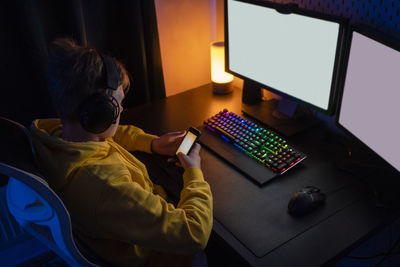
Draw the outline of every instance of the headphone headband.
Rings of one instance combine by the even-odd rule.
[[[99,54],[101,58],[102,58],[105,76],[106,84],[106,88],[108,88],[113,90],[117,90],[118,88],[118,83],[119,77],[116,64],[112,58],[104,54],[100,53]]]

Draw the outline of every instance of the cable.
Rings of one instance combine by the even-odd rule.
[[[376,267],[380,266],[390,255],[400,255],[400,251],[392,251],[396,248],[400,241],[400,236],[396,241],[390,248],[387,252],[383,253],[381,253],[369,256],[350,256],[348,255],[343,258],[346,258],[360,260],[366,260],[382,257],[378,263],[377,262]],[[390,236],[390,242],[391,244],[391,240],[392,236]]]
[[[388,257],[389,256],[393,254],[392,252],[395,247],[397,247],[397,245],[398,245],[400,241],[400,237],[399,237],[390,249],[386,254],[376,265],[377,267],[381,265]]]
[[[345,256],[344,258],[356,259],[361,260],[366,260],[375,258],[379,257],[384,256],[388,253],[386,252],[384,253],[382,253],[370,256]],[[391,252],[390,255],[400,255],[400,251],[395,251],[397,252]]]
[[[393,238],[392,228],[393,224],[390,224],[389,229],[389,245],[391,247],[393,243],[392,237]],[[391,258],[389,258],[389,267],[391,267]]]

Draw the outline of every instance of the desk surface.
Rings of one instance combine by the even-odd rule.
[[[337,141],[335,134],[330,131],[328,127],[321,126],[287,140],[309,156],[304,163],[264,186],[260,187],[249,180],[212,152],[203,147],[201,154],[203,171],[213,193],[214,201],[214,232],[248,263],[253,266],[320,266],[336,259],[341,256],[395,216],[395,212],[377,209],[374,202],[356,177],[339,169],[336,158],[346,151]],[[200,126],[205,119],[226,108],[241,115],[241,90],[237,89],[231,94],[222,96],[213,94],[210,84],[149,104],[130,109],[123,113],[121,122],[134,124],[147,132],[157,134],[186,129],[192,126]],[[290,216],[286,211],[289,199],[298,190],[307,185],[312,185],[318,187],[327,194],[326,204],[320,209],[306,216],[298,218]]]

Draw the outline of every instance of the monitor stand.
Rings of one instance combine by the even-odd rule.
[[[282,135],[289,137],[304,131],[317,125],[321,121],[315,116],[314,116],[310,110],[295,103],[283,97],[281,100],[273,99],[265,101],[262,100],[262,89],[256,84],[250,81],[245,80],[243,85],[242,108],[243,113],[273,129]]]

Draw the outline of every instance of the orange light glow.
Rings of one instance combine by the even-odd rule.
[[[225,51],[224,42],[215,42],[211,44],[211,78],[213,82],[218,83],[228,83],[232,81],[234,76],[225,72]]]

